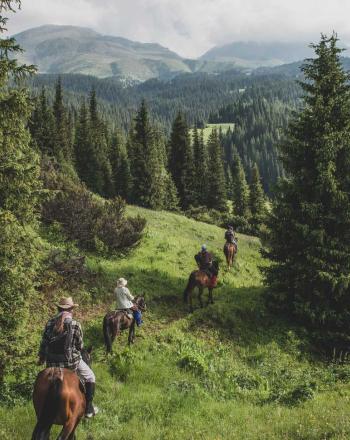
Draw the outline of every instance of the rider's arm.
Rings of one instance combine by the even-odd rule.
[[[134,299],[134,298],[130,292],[128,288],[125,287],[124,290],[125,296],[131,301],[135,300]]]
[[[83,342],[83,334],[81,326],[79,322],[76,322],[73,326],[73,335],[74,345],[78,352],[82,350],[84,345]]]
[[[41,361],[43,361],[45,360],[47,356],[48,346],[48,340],[49,328],[48,324],[47,324],[44,331],[40,345],[39,352],[39,357]]]

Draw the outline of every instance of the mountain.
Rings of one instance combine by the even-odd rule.
[[[182,58],[177,54],[158,44],[152,43],[140,43],[119,37],[102,35],[88,28],[71,26],[45,25],[40,27],[27,30],[14,36],[18,42],[25,50],[20,60],[37,65],[40,73],[77,73],[97,76],[101,78],[114,76],[120,78],[141,81],[156,77],[161,78],[171,77],[178,73],[190,73],[199,71],[206,72],[215,72],[234,68],[234,62],[215,62],[208,60],[187,60]]]
[[[246,67],[253,68],[264,66],[275,66],[283,64],[290,63],[304,59],[313,55],[312,49],[305,43],[294,43],[272,42],[268,43],[248,42],[236,42],[225,45],[214,47],[204,54],[201,58],[203,60],[219,62],[234,62],[238,65]]]

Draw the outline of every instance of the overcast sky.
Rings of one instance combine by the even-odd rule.
[[[148,42],[157,42],[175,51],[183,56],[192,57],[198,56],[214,46],[236,41],[302,41],[308,42],[317,40],[321,32],[330,33],[334,28],[344,44],[350,43],[350,0],[344,0],[22,0],[22,10],[11,16],[8,25],[11,34],[33,27],[45,24],[68,24],[89,27],[101,33],[125,37],[135,41]]]

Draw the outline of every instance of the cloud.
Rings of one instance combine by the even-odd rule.
[[[26,29],[44,24],[68,24],[89,27],[101,33],[122,36],[133,40],[145,42],[157,42],[185,56],[196,57],[215,45],[221,45],[229,42],[246,40],[253,41],[300,41],[307,42],[317,40],[321,32],[330,33],[335,29],[345,43],[350,43],[350,30],[347,19],[350,15],[350,2],[343,0],[268,0],[106,0],[22,0],[22,10],[11,16],[9,23],[9,31],[13,34]]]

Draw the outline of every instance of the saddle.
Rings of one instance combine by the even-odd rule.
[[[133,311],[130,309],[117,309],[116,312],[123,312],[129,319],[133,319],[134,315],[133,316]]]

